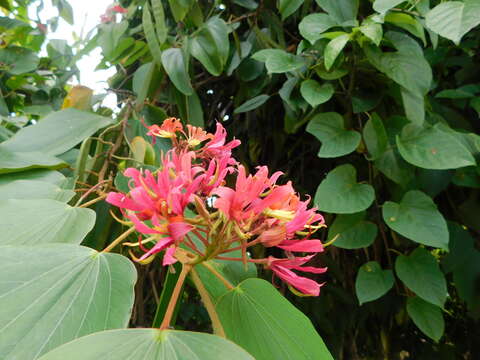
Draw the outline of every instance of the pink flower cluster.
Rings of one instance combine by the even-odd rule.
[[[219,122],[213,135],[200,128],[189,125],[185,129],[179,119],[167,118],[161,126],[154,125],[147,129],[154,142],[157,137],[168,138],[172,141],[172,149],[162,156],[160,168],[153,172],[148,170],[142,171],[132,168],[125,170],[124,175],[130,178],[130,190],[128,194],[114,192],[108,193],[107,202],[120,208],[125,216],[141,235],[137,245],[145,252],[137,261],[148,261],[163,251],[163,265],[169,265],[178,261],[176,254],[183,249],[195,254],[197,262],[214,259],[251,262],[263,265],[296,290],[307,295],[319,296],[321,284],[309,278],[299,276],[294,270],[319,274],[325,272],[326,268],[304,266],[316,253],[324,251],[320,240],[310,238],[315,231],[325,226],[323,217],[313,208],[308,209],[309,199],[302,201],[295,192],[290,181],[284,185],[276,184],[281,172],[270,175],[266,166],[257,167],[255,174],[248,174],[245,168],[232,157],[232,149],[240,145],[240,140],[226,141],[226,131]],[[286,258],[269,257],[262,259],[250,259],[247,249],[253,246],[275,247],[284,251]],[[229,257],[225,254],[241,251],[241,257]],[[227,179],[234,180],[234,186],[227,186]]]
[[[112,22],[115,20],[115,16],[117,13],[120,14],[125,14],[129,11],[128,10],[119,5],[115,4],[111,4],[107,9],[105,13],[100,16],[101,23],[107,23]]]

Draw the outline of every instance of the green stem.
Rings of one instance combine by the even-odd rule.
[[[203,303],[207,311],[212,322],[212,326],[215,334],[222,337],[226,337],[223,327],[217,313],[214,305],[208,292],[202,282],[197,272],[192,268],[191,272],[191,276],[194,283],[201,297]]]

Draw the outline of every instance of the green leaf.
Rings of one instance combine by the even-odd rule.
[[[365,211],[359,213],[340,215],[338,215],[333,223],[329,228],[327,241],[330,241],[337,237],[333,244],[336,247],[347,249],[357,249],[370,246],[374,241],[377,235],[377,227],[374,223],[365,220]]]
[[[150,329],[125,329],[99,332],[79,339],[62,346],[41,357],[41,360],[96,360],[107,357],[117,360],[126,360],[133,359],[152,360],[168,360],[172,359],[185,360],[222,360],[226,359],[233,360],[254,360],[254,358],[241,348],[233,343],[222,338],[208,334],[185,331]]]
[[[215,76],[219,76],[222,72],[226,64],[229,54],[229,43],[228,36],[230,29],[224,21],[218,17],[213,17],[207,21],[197,34],[191,39],[190,46],[190,52],[205,68],[210,73]]]
[[[408,14],[400,13],[389,13],[385,16],[384,21],[390,23],[407,31],[411,34],[421,39],[424,45],[426,46],[426,40],[423,26],[417,19]]]
[[[55,184],[47,182],[32,180],[18,180],[2,185],[0,182],[0,199],[4,200],[11,199],[49,199],[67,203],[75,194],[74,191],[62,189],[62,188]]]
[[[356,178],[356,169],[350,164],[345,164],[337,167],[328,173],[327,177],[322,181],[317,189],[314,202],[320,211],[332,213],[347,214],[359,212],[368,208],[372,203],[375,197],[375,192],[372,186],[365,184],[358,184]]]
[[[68,24],[73,25],[74,23],[74,17],[73,10],[71,6],[67,1],[63,0],[59,1],[59,10],[60,10],[59,14]]]
[[[426,14],[426,26],[436,33],[451,40],[458,45],[463,36],[476,26],[480,24],[480,3],[476,0],[465,0],[464,2],[458,1],[450,1],[441,3],[435,7]]]
[[[172,14],[174,18],[175,22],[179,22],[183,20],[188,12],[192,6],[194,2],[194,0],[168,0]]]
[[[398,50],[397,52],[386,52],[382,53],[379,49],[370,45],[365,46],[364,49],[368,59],[378,70],[386,74],[389,78],[410,91],[415,94],[424,95],[429,91],[432,80],[432,72],[429,64],[425,59],[421,48],[416,41],[405,34],[394,32],[388,32],[386,36]]]
[[[148,92],[153,76],[156,67],[153,62],[149,62],[140,66],[135,72],[133,76],[132,87],[133,90],[137,96],[136,103],[142,106],[148,94]]]
[[[302,57],[291,54],[283,50],[277,49],[265,49],[253,54],[252,58],[258,61],[265,62],[266,68],[269,73],[281,73],[290,72],[301,69],[302,67],[306,65],[304,60]]]
[[[365,125],[363,129],[363,138],[366,146],[370,155],[370,160],[375,160],[379,158],[387,150],[388,144],[388,139],[386,131],[381,118],[375,113],[373,113]]]
[[[46,182],[60,186],[66,181],[65,176],[59,172],[46,169],[33,169],[35,170],[26,171],[19,173],[0,174],[0,186],[5,185],[14,181],[21,180],[28,180]]]
[[[335,61],[338,56],[350,39],[350,34],[344,34],[339,36],[338,36],[332,40],[328,43],[325,49],[324,55],[325,67],[328,71],[333,65]]]
[[[98,38],[98,43],[101,47],[104,53],[105,57],[110,58],[116,50],[119,44],[121,38],[128,28],[128,21],[121,21],[120,23],[116,23],[102,24],[100,27],[100,32]]]
[[[95,212],[90,209],[72,207],[64,203],[58,201],[47,199],[33,199],[25,200],[9,199],[11,200],[0,200],[0,227],[2,231],[1,245],[9,245],[13,244],[24,245],[36,245],[42,243],[62,243],[79,244],[93,227],[95,222]]]
[[[413,190],[406,193],[399,204],[394,202],[386,201],[383,206],[383,218],[387,225],[393,230],[415,242],[448,250],[448,246],[449,236],[446,222],[433,201],[429,196],[420,191]]]
[[[339,24],[346,26],[354,26],[357,16],[359,4],[359,0],[316,0],[317,4],[324,10]]]
[[[364,21],[364,22],[360,28],[358,29],[376,45],[379,46],[382,40],[383,36],[383,32],[382,25],[374,22],[372,21]]]
[[[143,7],[142,22],[143,27],[146,40],[151,53],[154,59],[159,65],[163,62],[163,58],[162,53],[158,39],[153,22],[148,0]]]
[[[359,270],[356,278],[355,287],[356,292],[360,305],[366,302],[369,302],[378,299],[388,292],[394,286],[394,278],[392,270],[383,270],[378,262],[374,261],[370,261],[359,268]]]
[[[373,9],[378,12],[380,13],[384,13],[402,3],[406,1],[404,0],[375,0],[373,5]]]
[[[248,100],[234,110],[234,114],[237,114],[253,110],[259,107],[265,103],[269,98],[269,95],[263,94]]]
[[[405,88],[401,87],[401,94],[404,108],[406,116],[411,122],[417,125],[421,125],[424,123],[425,115],[425,108],[424,95],[413,92]]]
[[[62,160],[54,156],[38,152],[14,152],[3,146],[4,142],[0,147],[0,174],[22,171],[38,168],[59,169],[68,165]]]
[[[166,26],[165,19],[164,11],[162,3],[162,0],[152,0],[152,10],[156,25],[156,33],[159,41],[161,45],[162,44],[166,41],[168,33],[168,27]]]
[[[440,308],[425,301],[418,297],[409,297],[407,300],[407,311],[410,317],[418,328],[426,335],[435,341],[438,342],[443,335],[445,326],[442,312]]]
[[[469,150],[452,134],[441,130],[439,126],[427,127],[423,127],[413,124],[408,124],[403,129],[400,136],[397,136],[396,140],[399,152],[406,161],[416,166],[428,169],[453,169],[471,165],[475,165],[475,160]]]
[[[179,48],[169,48],[162,53],[161,58],[163,66],[168,75],[170,79],[178,90],[182,92],[183,94],[188,96],[193,94],[193,89],[190,81],[190,77],[188,73],[187,67],[182,50]]]
[[[176,99],[177,105],[179,109],[180,117],[186,121],[190,124],[199,127],[204,127],[204,116],[203,111],[200,100],[195,90],[190,96],[186,96],[177,91],[176,95]]]
[[[353,152],[359,144],[361,140],[361,136],[357,131],[345,129],[343,117],[340,114],[333,112],[319,114],[312,118],[307,127],[307,131],[316,137],[322,144],[318,156],[322,158],[326,158],[339,157]]]
[[[458,224],[454,223],[449,223],[450,243],[450,252],[444,259],[443,264],[443,268],[446,273],[453,272],[453,281],[460,297],[468,304],[473,310],[478,303],[476,300],[476,292],[477,280],[480,275],[480,253],[475,247],[475,241],[467,230],[463,228]]]
[[[130,318],[134,295],[133,290],[136,279],[136,272],[132,263],[125,257],[115,254],[103,254],[89,248],[71,245],[55,244],[34,247],[20,246],[0,246],[0,307],[2,311],[0,315],[0,352],[3,357],[11,359],[36,359],[43,354],[60,345],[87,334],[100,330],[126,327]],[[88,348],[84,348],[77,356],[82,356]]]
[[[425,301],[443,308],[447,295],[446,280],[438,265],[437,260],[424,248],[418,247],[408,256],[401,255],[397,257],[395,264],[395,270],[398,276],[403,283]]]
[[[10,139],[2,143],[2,147],[13,152],[29,152],[40,151],[48,155],[57,155],[62,154],[93,134],[100,129],[112,123],[111,119],[88,112],[78,110],[71,108],[52,113],[40,120],[37,124],[25,127],[20,130]]]
[[[337,23],[328,15],[324,13],[316,13],[305,16],[299,24],[299,31],[301,35],[311,43],[314,43],[322,37],[322,33],[331,28],[337,26]]]
[[[38,65],[40,60],[36,54],[31,50],[26,48],[15,46],[11,46],[0,49],[0,63],[3,63],[1,68],[6,67],[9,72],[14,75],[17,75],[34,71]]]
[[[278,9],[282,17],[282,21],[292,14],[303,4],[304,0],[279,0],[278,3]]]
[[[331,83],[327,83],[321,84],[314,80],[309,79],[302,82],[300,89],[300,91],[304,99],[313,107],[315,107],[328,101],[332,97],[334,93],[334,89]]]
[[[227,337],[244,348],[258,360],[286,359],[305,360],[315,359],[322,360],[333,359],[322,340],[315,330],[309,319],[279,294],[273,286],[264,280],[258,279],[247,279],[220,299],[216,308]]]

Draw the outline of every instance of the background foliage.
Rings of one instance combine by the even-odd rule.
[[[336,359],[386,358],[449,359],[478,357],[480,302],[479,203],[480,104],[479,43],[480,5],[478,1],[324,0],[235,1],[217,2],[185,0],[123,0],[118,3],[129,11],[104,23],[73,50],[60,40],[45,41],[46,28],[27,19],[26,3],[0,1],[0,5],[9,15],[0,19],[2,33],[0,113],[2,117],[0,155],[0,180],[0,194],[12,194],[11,181],[29,181],[12,201],[0,202],[2,215],[18,208],[39,208],[31,198],[39,195],[71,202],[73,185],[65,176],[44,172],[16,172],[37,167],[56,169],[64,167],[63,174],[86,186],[114,179],[116,188],[125,188],[125,181],[119,171],[128,166],[156,166],[159,160],[154,152],[167,147],[160,141],[152,149],[139,118],[148,124],[159,123],[167,116],[177,116],[188,123],[213,129],[216,121],[222,121],[230,133],[245,144],[236,156],[252,170],[260,163],[282,171],[302,192],[315,194],[313,201],[327,216],[328,229],[322,240],[336,240],[319,261],[330,269],[320,298],[287,297],[311,319]],[[117,119],[127,119],[120,128],[104,116],[112,112],[96,104],[101,98],[79,88],[71,90],[65,83],[76,73],[75,61],[96,46],[101,46],[103,59],[98,68],[116,66],[117,74],[109,80],[110,91],[116,92],[119,102]],[[105,203],[91,204],[97,216],[95,228],[86,209],[58,207],[56,203],[41,202],[52,215],[68,211],[93,229],[82,243],[99,251],[121,232],[121,225],[113,222]],[[153,265],[139,269],[132,326],[151,326],[157,303],[148,288],[163,289],[165,275]],[[206,330],[206,315],[196,296],[186,290],[179,326]],[[43,118],[35,128],[35,138],[24,125],[47,115],[49,120],[42,129]],[[96,111],[87,120],[74,108],[55,113],[63,106]],[[67,1],[56,1],[63,18],[70,19]],[[2,218],[11,234],[17,233],[14,219]],[[38,230],[32,225],[30,240],[51,226],[43,224]],[[53,142],[50,134],[64,128],[66,132]],[[42,45],[46,45],[48,57],[37,56]],[[71,242],[78,244],[86,234],[77,234]],[[2,245],[17,243],[10,235]],[[76,195],[70,204],[85,200]],[[110,124],[111,131],[97,132]],[[59,123],[69,120],[71,128]]]

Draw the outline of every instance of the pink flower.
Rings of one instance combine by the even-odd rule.
[[[176,133],[183,130],[183,126],[180,120],[172,117],[164,120],[161,126],[154,125],[147,127],[148,129],[147,135],[154,137],[154,136],[158,137],[167,138],[176,138]]]
[[[311,279],[299,276],[291,270],[293,270],[321,274],[326,272],[328,268],[320,268],[308,266],[301,266],[310,260],[314,255],[294,258],[292,259],[278,259],[271,257],[267,258],[269,259],[267,267],[273,271],[275,275],[305,295],[316,296],[320,295],[320,287],[323,285]]]
[[[209,157],[222,158],[231,158],[231,153],[232,149],[237,147],[241,144],[240,140],[235,139],[225,145],[227,134],[225,128],[221,124],[217,122],[216,131],[210,141],[205,144],[203,148],[203,152]],[[236,160],[230,159],[234,162]]]

